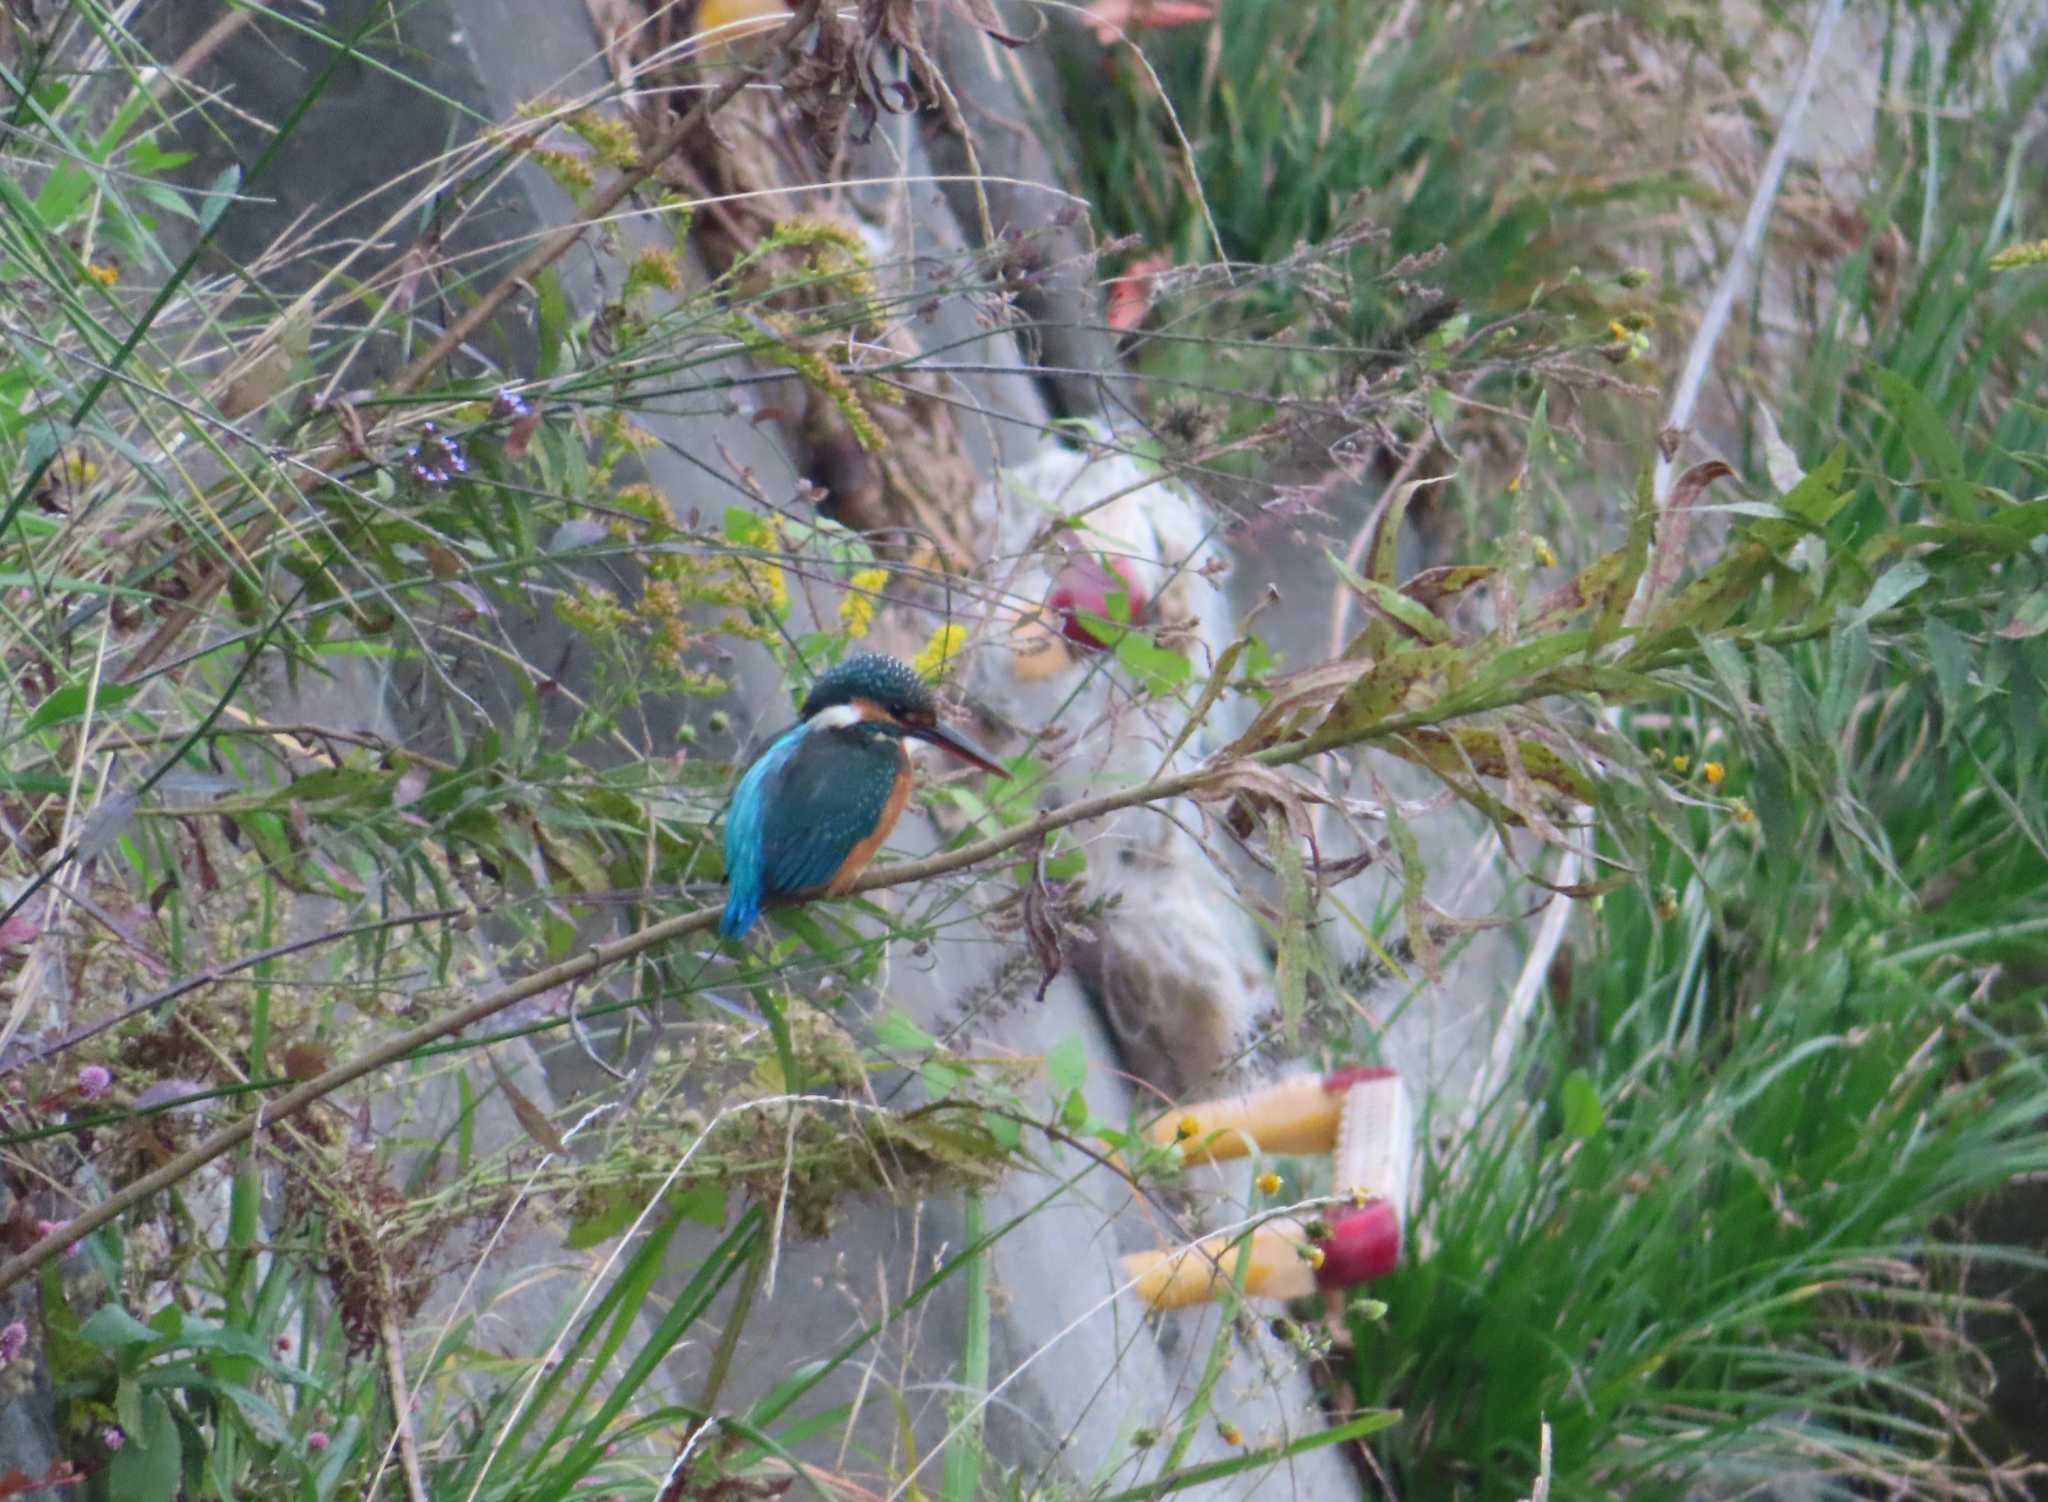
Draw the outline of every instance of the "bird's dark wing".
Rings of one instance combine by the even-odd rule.
[[[763,819],[763,890],[768,897],[782,896],[820,888],[832,880],[856,846],[872,832],[889,802],[903,755],[898,743],[867,734],[810,729],[774,773],[767,788]]]
[[[778,737],[747,769],[738,786],[729,811],[725,837],[725,851],[729,899],[721,920],[721,931],[729,937],[743,936],[752,927],[768,894],[765,889],[768,878],[764,858],[764,833],[767,813],[779,775],[801,742],[803,731],[800,725]]]

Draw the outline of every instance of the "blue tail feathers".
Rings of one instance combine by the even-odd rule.
[[[719,929],[723,936],[730,939],[741,939],[753,926],[760,914],[760,900],[758,894],[735,891],[729,899],[721,915]]]

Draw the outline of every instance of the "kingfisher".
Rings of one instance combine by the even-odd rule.
[[[861,654],[843,661],[818,679],[802,705],[800,722],[774,740],[743,774],[733,798],[724,839],[729,896],[720,921],[721,934],[736,939],[750,931],[765,904],[784,897],[842,894],[866,868],[898,822],[913,783],[906,737],[928,741],[984,771],[1007,778],[1007,771],[972,740],[939,724],[932,690],[906,662],[879,654]]]

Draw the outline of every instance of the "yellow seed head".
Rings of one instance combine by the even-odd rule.
[[[1705,779],[1710,786],[1718,787],[1725,781],[1726,771],[1724,764],[1718,761],[1709,761],[1704,763],[1702,769]]]
[[[1690,757],[1686,755],[1678,755],[1671,758],[1671,767],[1675,773],[1682,775],[1688,772],[1690,765]]]
[[[934,633],[914,660],[912,666],[917,673],[928,680],[935,680],[949,673],[955,660],[966,640],[968,630],[963,626],[955,623],[942,626]]]
[[[1245,1436],[1240,1428],[1227,1420],[1219,1420],[1217,1427],[1217,1433],[1228,1446],[1239,1447],[1245,1445]]]
[[[1269,1170],[1260,1175],[1257,1185],[1261,1193],[1270,1196],[1277,1194],[1283,1185],[1280,1176],[1275,1172]]]
[[[2039,241],[2016,244],[2003,249],[1992,256],[1989,262],[1991,269],[2001,271],[2015,269],[2026,266],[2048,264],[2048,238]]]
[[[872,568],[856,572],[850,580],[848,588],[839,605],[839,617],[842,627],[850,638],[859,639],[867,635],[880,603],[879,594],[889,581],[886,569]]]
[[[1176,1127],[1176,1135],[1178,1139],[1184,1141],[1192,1138],[1200,1132],[1200,1122],[1194,1115],[1190,1114],[1182,1117]]]

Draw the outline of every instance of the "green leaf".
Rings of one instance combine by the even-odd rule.
[[[1402,523],[1415,493],[1421,488],[1442,483],[1450,477],[1446,475],[1411,480],[1397,487],[1388,494],[1376,524],[1373,538],[1365,561],[1367,577],[1378,584],[1392,585]],[[1543,398],[1539,397],[1538,412],[1533,424],[1540,424]],[[1351,571],[1339,561],[1340,571],[1348,575]]]
[[[117,1422],[128,1433],[142,1433],[144,1421],[143,1401],[144,1393],[142,1386],[134,1377],[124,1375],[118,1380],[114,1405]]]
[[[1601,556],[1588,565],[1567,585],[1540,600],[1525,627],[1527,633],[1546,633],[1589,608],[1602,607],[1625,568],[1628,556],[1626,549],[1618,549]]]
[[[161,1332],[136,1318],[121,1306],[111,1304],[102,1307],[89,1318],[79,1331],[79,1337],[104,1349],[113,1350],[139,1345],[152,1345],[165,1338]]]
[[[674,1197],[675,1208],[680,1218],[716,1229],[724,1225],[729,1209],[727,1189],[720,1183],[704,1183],[689,1187]]]
[[[195,1351],[215,1351],[252,1360],[281,1379],[292,1381],[310,1380],[300,1369],[278,1361],[270,1341],[242,1328],[187,1315],[176,1329],[166,1332],[165,1349],[189,1349]]]
[[[1880,367],[1870,372],[1886,407],[1903,433],[1909,451],[1932,472],[1935,482],[1932,488],[1944,498],[1953,514],[1969,514],[1978,508],[1972,488],[1964,481],[1965,461],[1949,425],[1917,384],[1894,371]]]
[[[1144,631],[1123,628],[1115,644],[1115,657],[1153,693],[1169,693],[1192,675],[1192,666],[1186,657],[1160,644]],[[1111,623],[1103,622],[1099,626],[1103,632],[1118,630]]]
[[[1089,1127],[1090,1113],[1085,1097],[1078,1088],[1066,1094],[1060,1109],[1060,1122],[1070,1130],[1077,1133],[1085,1132]]]
[[[2048,633],[2048,590],[2037,589],[2022,598],[2014,605],[2009,620],[1995,633],[2001,638],[2009,640],[2027,640]]]
[[[557,373],[560,368],[566,333],[571,321],[570,305],[555,270],[551,267],[534,279],[537,295],[537,341],[536,374],[544,379]]]
[[[354,1462],[363,1427],[360,1417],[350,1414],[333,1433],[324,1461],[313,1478],[312,1489],[316,1502],[327,1502],[335,1496]]]
[[[914,1022],[902,1011],[892,1009],[881,1016],[874,1025],[873,1034],[876,1046],[889,1052],[930,1052],[939,1046],[937,1040]]]
[[[290,1438],[290,1424],[280,1409],[266,1398],[247,1388],[229,1383],[219,1383],[217,1389],[231,1401],[257,1437],[269,1444],[281,1444]]]
[[[1602,1129],[1604,1115],[1598,1090],[1588,1072],[1582,1068],[1574,1070],[1564,1078],[1561,1090],[1563,1129],[1567,1135],[1583,1140],[1591,1138]]]
[[[1369,606],[1406,628],[1411,634],[1431,643],[1444,643],[1451,639],[1450,629],[1428,609],[1389,585],[1376,580],[1362,577],[1349,567],[1331,550],[1325,549],[1326,557],[1344,584],[1365,598]]]
[[[950,1096],[960,1089],[968,1077],[966,1072],[954,1066],[935,1059],[924,1061],[920,1069],[920,1074],[929,1093],[935,1100]]]
[[[1342,694],[1316,732],[1355,736],[1363,734],[1389,716],[1411,707],[1408,702],[1417,693],[1441,698],[1444,686],[1461,676],[1470,659],[1471,649],[1455,642],[1425,646],[1413,646],[1387,656]]]
[[[138,693],[141,685],[101,682],[95,694],[90,682],[74,682],[63,686],[46,696],[21,725],[18,735],[27,735],[51,726],[79,719],[84,715],[89,698],[93,701],[95,713],[103,713],[119,706]]]
[[[1589,659],[1617,637],[1647,567],[1656,532],[1658,516],[1653,470],[1646,469],[1639,481],[1628,534],[1624,544],[1620,568],[1604,590],[1587,648]],[[1671,582],[1667,579],[1659,583],[1660,590]]]
[[[1930,576],[1927,569],[1916,560],[1909,559],[1898,563],[1879,576],[1863,603],[1846,617],[1845,625],[1860,626],[1894,606],[1927,583]]]
[[[1954,730],[1964,716],[1964,696],[1969,674],[1969,648],[1964,636],[1940,619],[1930,619],[1924,624],[1923,633],[1938,695],[1942,706],[1944,738]]]
[[[609,1240],[623,1232],[639,1213],[644,1203],[643,1194],[630,1185],[607,1185],[581,1200],[585,1210],[572,1222],[565,1239],[565,1246],[571,1250],[585,1250]]]
[[[1786,546],[1812,528],[1825,526],[1850,498],[1843,485],[1847,461],[1847,446],[1837,446],[1822,463],[1805,474],[1797,485],[1780,500],[1779,507],[1786,515],[1808,525],[1785,529],[1783,535]]]
[[[1739,721],[1746,723],[1752,718],[1752,708],[1748,692],[1749,672],[1747,660],[1735,643],[1724,637],[1715,636],[1704,639],[1702,649],[1710,667],[1726,693],[1731,708]]]
[[[93,179],[90,174],[78,166],[65,164],[52,171],[33,204],[38,217],[46,229],[61,230],[85,202],[91,191]]]
[[[1505,781],[1510,771],[1499,731],[1462,725],[1451,730],[1421,729],[1387,742],[1390,748],[1402,752],[1406,758],[1450,778],[1475,774]],[[1575,802],[1592,803],[1598,800],[1595,786],[1576,768],[1543,743],[1527,738],[1517,738],[1514,745],[1529,780]],[[1511,815],[1510,822],[1521,822]],[[1411,747],[1416,754],[1406,755]]]
[[[242,180],[242,167],[238,164],[230,164],[218,174],[203,201],[199,211],[199,230],[202,237],[209,235],[233,200]]]
[[[1590,629],[1555,632],[1524,641],[1499,653],[1474,675],[1467,689],[1473,694],[1538,676],[1545,670],[1588,649],[1593,637]]]
[[[1063,1040],[1047,1052],[1045,1064],[1048,1081],[1055,1096],[1065,1096],[1079,1090],[1086,1082],[1088,1067],[1085,1045],[1078,1035]]]
[[[173,1502],[179,1489],[183,1461],[178,1426],[166,1400],[153,1392],[142,1397],[138,1422],[126,1428],[125,1444],[113,1457],[108,1470],[108,1493],[124,1502]]]
[[[1658,636],[1688,627],[1705,636],[1726,623],[1747,603],[1753,600],[1762,581],[1774,565],[1773,551],[1761,541],[1738,545],[1719,563],[1709,568],[1678,594],[1660,604],[1645,629],[1638,634],[1624,662],[1659,647]]]

